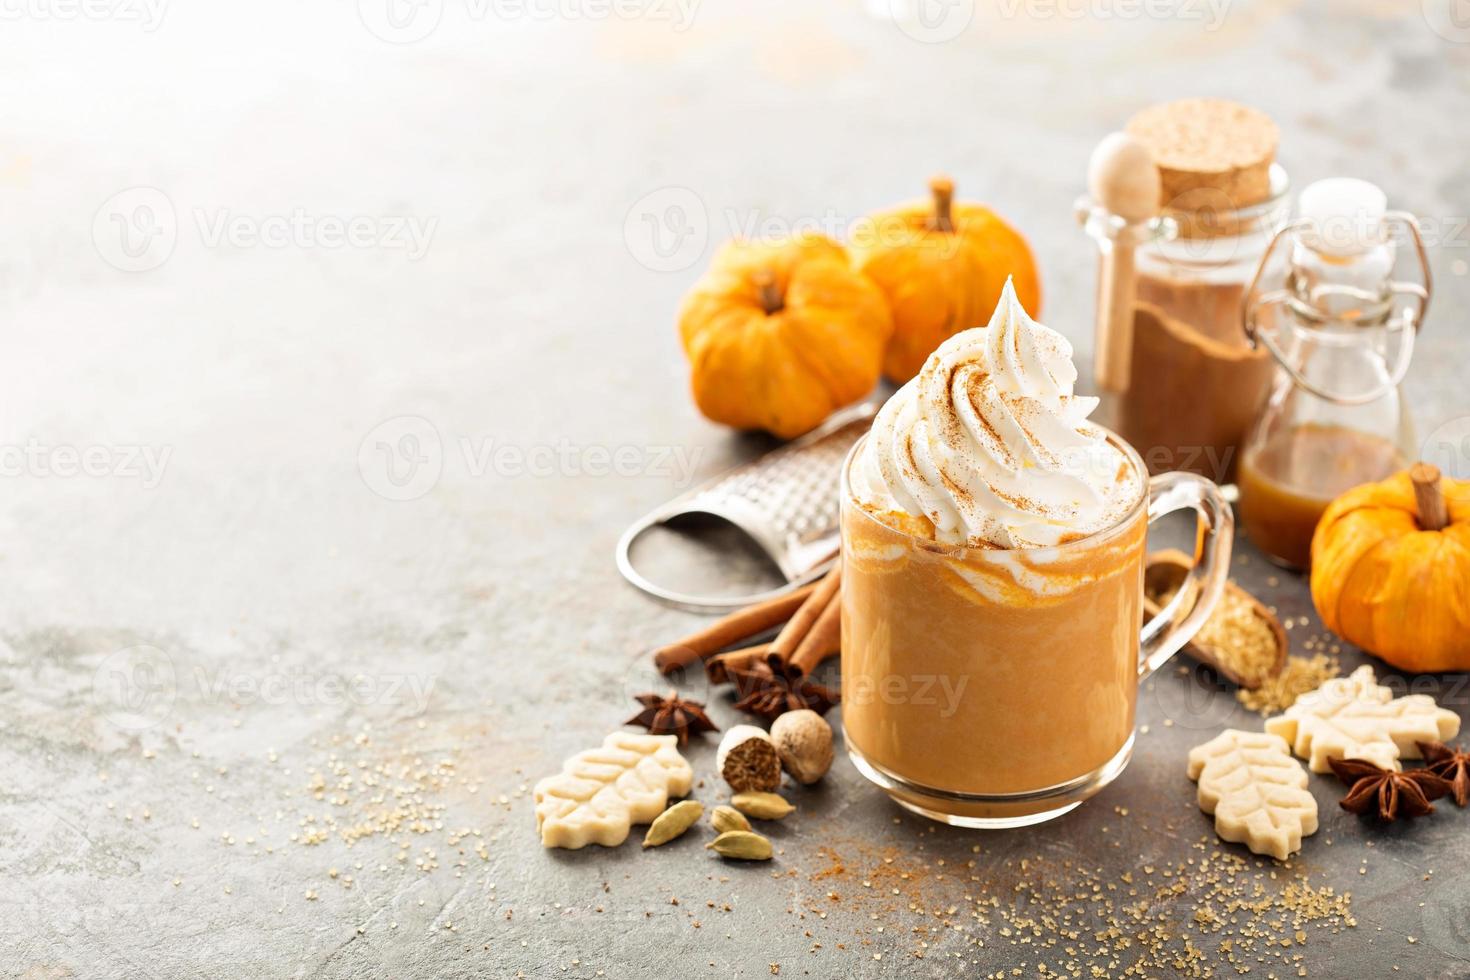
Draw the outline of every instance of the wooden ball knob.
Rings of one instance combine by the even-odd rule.
[[[1145,221],[1157,215],[1162,192],[1160,174],[1150,153],[1141,142],[1124,132],[1114,132],[1103,139],[1094,150],[1089,161],[1088,176],[1089,193],[1095,202],[1130,223]]]

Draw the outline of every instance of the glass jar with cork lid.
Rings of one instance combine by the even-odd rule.
[[[1080,217],[1102,254],[1095,370],[1104,421],[1137,448],[1152,473],[1186,469],[1225,484],[1234,478],[1241,446],[1268,389],[1274,366],[1269,354],[1252,346],[1241,327],[1241,301],[1269,242],[1291,216],[1288,174],[1275,160],[1279,132],[1268,116],[1247,107],[1218,99],[1186,99],[1143,110],[1094,154],[1089,180],[1090,197],[1080,203]],[[1130,197],[1119,189],[1131,186],[1136,197],[1145,180],[1158,190],[1154,207],[1114,204]]]

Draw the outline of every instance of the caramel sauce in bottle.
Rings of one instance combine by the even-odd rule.
[[[1294,568],[1310,566],[1312,537],[1320,517],[1334,498],[1354,486],[1383,479],[1406,464],[1396,444],[1388,439],[1342,426],[1305,423],[1276,433],[1265,443],[1248,451],[1241,459],[1238,474],[1242,523],[1252,542],[1270,557]]]

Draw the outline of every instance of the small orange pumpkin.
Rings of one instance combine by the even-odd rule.
[[[878,382],[882,354],[893,325],[886,303],[876,285],[854,270],[843,246],[821,235],[807,234],[775,244],[730,241],[716,254],[710,268],[684,299],[678,320],[683,346],[692,364],[692,390],[699,410],[709,419],[742,429],[763,429],[787,439],[811,430],[836,409],[865,396]]]
[[[900,384],[917,374],[930,353],[946,339],[961,330],[986,325],[1010,276],[1021,304],[1032,317],[1040,316],[1041,292],[1035,261],[1025,238],[989,209],[976,203],[953,202],[954,183],[944,176],[930,180],[932,202],[917,202],[868,216],[855,224],[848,239],[858,268],[883,289],[893,313],[894,331],[885,354],[883,374]]]
[[[1470,481],[1441,479],[1438,469],[1421,463],[1384,481],[1355,487],[1333,501],[1322,516],[1312,541],[1311,590],[1314,604],[1326,627],[1398,668],[1412,672],[1470,671]]]

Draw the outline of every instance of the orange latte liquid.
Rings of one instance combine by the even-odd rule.
[[[1138,685],[1142,587],[1147,516],[1141,501],[1116,528],[1055,548],[1015,550],[949,549],[889,527],[846,496],[843,502],[842,655],[843,719],[846,739],[868,762],[907,782],[957,794],[1009,794],[1038,790],[1091,774],[1115,757],[1132,735]]]

